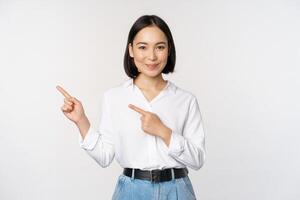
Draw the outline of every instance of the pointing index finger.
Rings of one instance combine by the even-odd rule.
[[[66,91],[61,87],[60,86],[56,86],[57,89],[61,94],[67,98],[72,98],[72,96]]]
[[[147,111],[144,110],[138,107],[131,104],[129,104],[129,107],[139,113],[143,115],[147,114]]]

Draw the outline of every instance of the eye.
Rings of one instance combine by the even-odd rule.
[[[144,50],[146,47],[145,46],[141,46],[137,48],[140,49]]]
[[[161,50],[165,49],[165,46],[158,46],[157,48]]]

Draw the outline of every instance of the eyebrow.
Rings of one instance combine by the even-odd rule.
[[[143,42],[140,42],[136,43],[136,45],[140,44],[144,44],[147,45],[149,43]],[[162,44],[165,44],[166,46],[166,42],[159,42],[154,45]]]

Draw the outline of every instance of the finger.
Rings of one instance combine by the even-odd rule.
[[[68,109],[74,110],[72,109],[74,109],[74,105],[70,105],[65,103],[63,106],[64,106]]]
[[[57,90],[67,98],[72,98],[72,96],[66,91],[61,87],[60,86],[56,86]]]
[[[147,114],[147,111],[144,110],[138,107],[131,104],[129,104],[129,108],[130,108],[143,115]]]
[[[64,103],[72,106],[74,103],[74,102],[69,100],[65,98],[64,101]]]
[[[72,98],[66,98],[66,100],[74,104],[75,105],[76,104],[80,104],[81,102],[77,99],[74,97],[70,97]]]
[[[71,101],[75,104],[80,104],[81,102],[77,99],[74,97],[73,97],[69,100]]]
[[[64,107],[66,107],[66,109],[71,110],[73,110],[73,106],[72,106],[65,104],[64,103]]]
[[[67,112],[69,110],[64,106],[62,106],[61,109],[63,112]]]
[[[64,105],[62,108],[63,111],[72,111],[73,109],[73,107],[65,104]]]
[[[67,113],[73,112],[71,110],[67,109],[62,109],[61,108],[62,112]]]

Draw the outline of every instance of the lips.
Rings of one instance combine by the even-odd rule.
[[[155,69],[158,65],[159,64],[146,64],[147,67],[151,70]]]

